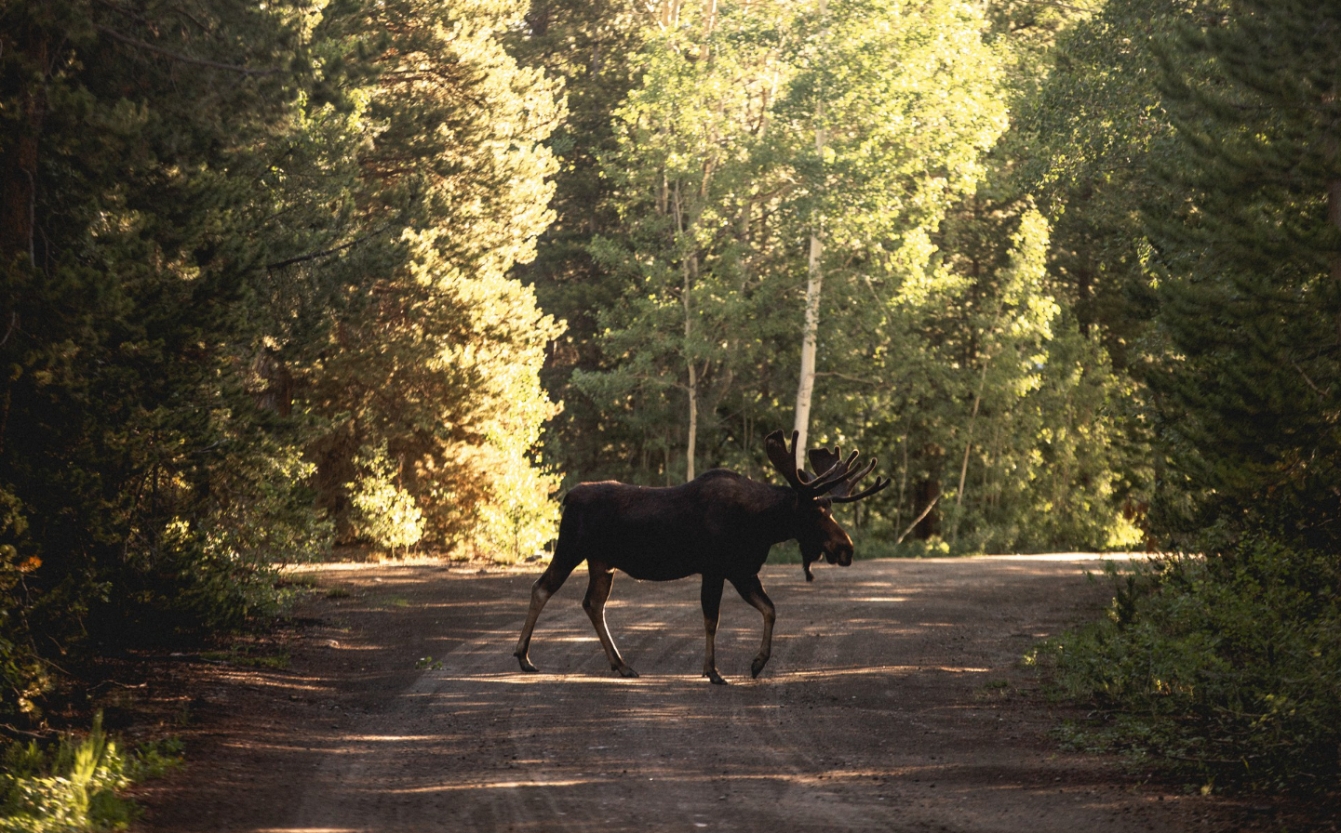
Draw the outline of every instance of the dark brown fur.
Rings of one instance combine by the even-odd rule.
[[[626,677],[638,676],[617,651],[605,622],[604,611],[616,569],[638,579],[660,581],[702,575],[701,597],[707,641],[703,674],[716,684],[726,683],[715,668],[714,643],[724,583],[729,581],[745,601],[760,611],[764,621],[763,644],[750,669],[756,678],[769,659],[775,612],[757,576],[773,544],[795,539],[800,543],[807,579],[811,578],[809,564],[821,558],[847,567],[854,553],[851,539],[831,517],[831,502],[864,498],[884,485],[848,499],[846,492],[863,472],[849,472],[853,457],[817,477],[801,476],[785,462],[789,453],[779,431],[768,437],[770,458],[792,485],[774,487],[723,469],[710,470],[689,483],[672,487],[641,487],[611,481],[579,484],[566,495],[556,551],[547,569],[534,584],[528,616],[514,653],[524,671],[537,671],[529,658],[529,644],[536,622],[546,602],[582,561],[588,562],[589,584],[583,603],[613,669]]]

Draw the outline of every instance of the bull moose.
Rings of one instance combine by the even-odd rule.
[[[876,460],[854,469],[858,451],[843,459],[840,449],[812,449],[808,457],[816,475],[797,469],[795,431],[789,447],[781,430],[765,438],[767,457],[789,485],[773,487],[726,469],[714,469],[685,484],[671,487],[643,487],[610,481],[579,484],[566,495],[557,545],[549,566],[533,585],[528,614],[514,653],[524,671],[537,671],[529,658],[529,645],[536,622],[545,604],[583,560],[587,561],[590,581],[583,603],[613,670],[625,677],[639,676],[620,656],[607,627],[603,609],[611,591],[615,569],[641,580],[663,581],[702,575],[701,601],[707,637],[703,673],[713,684],[726,684],[715,667],[714,643],[724,582],[729,580],[744,600],[763,614],[763,643],[750,668],[756,678],[770,659],[775,610],[757,577],[773,544],[798,539],[807,581],[812,581],[811,564],[822,557],[832,564],[851,565],[853,542],[832,517],[831,504],[859,501],[889,486],[890,480],[878,477],[871,487],[853,494],[854,487],[875,469]]]

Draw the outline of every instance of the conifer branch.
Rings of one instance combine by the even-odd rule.
[[[18,316],[18,312],[13,310],[9,326],[2,339],[0,337],[0,346],[3,346],[7,342],[17,326]]]
[[[114,39],[133,46],[163,55],[178,61],[251,76],[261,76],[279,74],[282,70],[278,68],[257,69],[218,62],[186,55],[151,44],[121,33],[111,28],[95,23],[95,28],[100,32]]]
[[[361,236],[340,245],[317,251],[295,256],[278,262],[266,264],[267,271],[274,271],[301,263],[334,255],[359,245],[381,234],[396,225],[399,216],[383,223]],[[420,192],[418,188],[412,188],[409,195],[411,201],[417,200]]]
[[[287,259],[266,265],[267,271],[276,271],[293,265],[334,255],[361,244],[385,231],[391,224],[387,223],[355,239],[340,245],[322,250],[292,257]]]
[[[1309,387],[1323,399],[1327,399],[1327,394],[1317,386],[1317,385],[1298,363],[1291,357],[1291,364],[1301,376]]]

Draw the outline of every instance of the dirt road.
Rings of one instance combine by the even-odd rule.
[[[747,673],[759,642],[760,616],[737,597],[725,600],[717,650],[719,669],[734,684],[720,688],[699,677],[703,639],[696,580],[655,585],[618,578],[607,615],[618,646],[642,677],[626,681],[611,674],[580,603],[586,576],[577,573],[545,609],[530,653],[542,673],[522,674],[510,654],[525,611],[534,572],[476,575],[432,565],[321,569],[307,624],[282,638],[289,666],[280,670],[197,664],[182,730],[192,762],[184,772],[145,791],[147,833],[323,833],[449,831],[1058,831],[1201,831],[1241,829],[1224,802],[1143,781],[1110,759],[1059,750],[1046,736],[1058,718],[1018,659],[1030,645],[1101,607],[1105,588],[1083,577],[1095,560],[1070,556],[856,562],[850,569],[826,568],[807,586],[798,565],[769,566],[762,578],[779,611],[772,662],[757,681]]]

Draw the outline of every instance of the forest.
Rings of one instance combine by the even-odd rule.
[[[860,557],[1099,550],[1157,554],[1114,581],[1109,614],[1032,652],[1066,698],[1094,704],[1106,742],[1249,789],[1341,789],[1341,4],[1335,0],[111,0],[0,0],[0,722],[14,735],[57,718],[97,656],[191,644],[269,620],[286,602],[280,567],[355,547],[519,562],[552,545],[564,489],[590,479],[673,485],[717,466],[768,479],[762,437],[778,428],[878,457],[892,487],[844,512]]]

